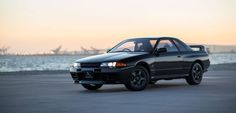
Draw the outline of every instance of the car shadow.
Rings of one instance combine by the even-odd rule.
[[[126,92],[130,90],[128,90],[123,86],[124,87],[120,86],[120,87],[112,88],[102,88],[98,90],[93,90],[95,91],[91,90],[87,90],[85,89],[80,91],[80,92],[87,93],[113,93],[122,92]]]
[[[156,84],[150,85],[145,89],[150,90],[156,90],[159,91],[157,90],[168,89],[178,89],[184,87],[188,87],[190,86],[185,83],[163,83],[161,84]]]
[[[146,89],[140,92],[156,91],[159,91],[165,89],[169,89],[174,90],[172,89],[177,89],[185,87],[189,87],[190,86],[185,83],[161,83],[163,84],[158,83],[156,84],[152,84],[148,85]],[[124,85],[118,85],[120,86],[111,87],[113,86],[108,87],[110,86],[106,87],[107,86],[100,88],[102,89],[91,91],[92,90],[88,90],[84,89],[79,91],[81,93],[110,93],[125,92],[136,92],[134,91],[130,91],[127,89],[126,89]]]

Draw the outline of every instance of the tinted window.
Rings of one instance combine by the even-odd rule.
[[[149,41],[152,47],[154,48],[155,44],[156,44],[157,40],[151,40]]]
[[[130,42],[125,43],[120,46],[115,50],[117,51],[134,51],[135,43],[130,41]]]
[[[152,52],[157,41],[156,39],[147,39],[149,38],[145,39],[146,38],[142,39],[132,39],[124,41],[120,43],[111,50],[110,52]]]
[[[167,52],[174,52],[178,51],[178,50],[174,44],[169,40],[160,40],[160,42],[158,44],[157,49],[162,48],[166,48],[167,50]]]
[[[180,50],[181,51],[187,51],[184,45],[178,41],[177,40],[173,40],[176,45]]]

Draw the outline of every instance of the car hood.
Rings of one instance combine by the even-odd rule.
[[[128,58],[142,55],[149,54],[146,52],[131,52],[133,53],[129,52],[118,52],[114,53],[109,53],[98,55],[88,57],[84,58],[82,58],[75,61],[81,63],[85,63],[100,62],[105,62],[118,61]]]

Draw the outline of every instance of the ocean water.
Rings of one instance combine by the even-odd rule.
[[[53,70],[68,70],[70,65],[71,64],[77,59],[81,58],[81,57],[73,55],[59,55],[47,56],[43,56],[39,55],[41,56],[0,56],[0,72],[6,72],[25,71],[34,71]]]
[[[70,65],[71,64],[76,60],[83,57],[81,57],[77,55],[58,55],[54,56],[0,56],[0,72],[6,72],[25,71],[34,71],[53,70],[68,70]],[[236,53],[232,54],[230,53],[226,53],[228,54],[210,54],[210,58],[211,64],[217,64],[232,63],[236,63]]]

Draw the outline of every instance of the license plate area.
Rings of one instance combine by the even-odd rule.
[[[88,79],[93,79],[94,77],[94,76],[93,72],[85,72],[85,78]]]
[[[101,69],[99,68],[81,68],[81,72],[83,73],[85,79],[95,79],[98,77],[95,77],[95,73],[100,73],[101,71]]]

